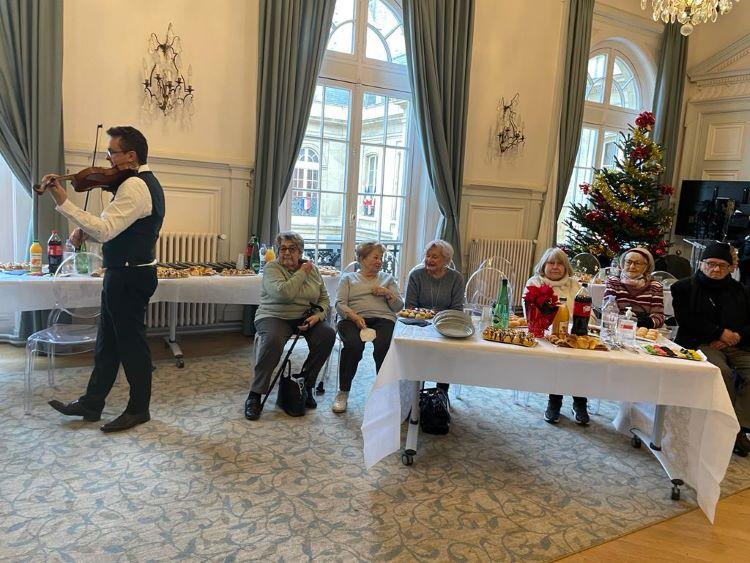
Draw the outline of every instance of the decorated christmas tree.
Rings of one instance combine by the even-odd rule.
[[[655,257],[665,255],[669,245],[666,239],[671,226],[672,211],[662,203],[664,198],[674,193],[671,186],[658,183],[657,179],[662,171],[662,147],[650,138],[650,132],[655,121],[653,112],[643,112],[635,119],[635,127],[630,126],[627,134],[621,132],[621,141],[618,146],[622,152],[622,159],[616,158],[614,168],[595,169],[591,184],[583,183],[579,187],[587,197],[586,202],[571,205],[568,217],[566,221],[567,237],[564,247],[572,255],[583,252],[588,252],[598,256],[614,257],[627,248],[641,246],[649,249]]]

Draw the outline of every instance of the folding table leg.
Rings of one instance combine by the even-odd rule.
[[[402,463],[408,466],[413,464],[413,458],[417,451],[417,447],[419,432],[419,414],[420,416],[419,404],[420,392],[425,382],[414,382],[415,388],[415,392],[412,403],[411,411],[409,417],[407,435],[405,449],[402,455]]]
[[[664,430],[664,420],[666,407],[663,405],[656,405],[652,432],[650,437],[646,437],[643,432],[638,429],[631,429],[632,436],[631,443],[636,449],[641,446],[642,441],[649,440],[649,449],[659,462],[670,480],[672,484],[670,498],[674,500],[680,500],[680,487],[684,485],[684,480],[674,477],[674,473],[666,457],[662,452],[662,441]]]
[[[168,302],[168,314],[169,336],[164,339],[166,344],[171,350],[176,361],[176,365],[179,369],[184,367],[183,353],[176,339],[177,313],[177,308],[178,304],[175,302]]]

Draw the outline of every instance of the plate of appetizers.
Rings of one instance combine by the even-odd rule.
[[[650,344],[646,344],[641,346],[648,354],[657,356],[664,357],[697,361],[706,361],[706,356],[701,351],[684,348],[678,348],[664,345]]]

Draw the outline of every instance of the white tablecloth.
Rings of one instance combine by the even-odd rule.
[[[21,311],[50,309],[59,304],[69,307],[91,307],[100,305],[102,278],[80,277],[63,278],[4,275],[0,274],[0,313],[12,313]],[[206,276],[175,279],[161,279],[150,302],[186,302],[190,303],[259,304],[262,276],[231,277],[227,276]],[[335,301],[339,277],[335,276],[322,276],[330,296],[331,304]]]
[[[605,285],[603,284],[589,284],[588,288],[589,288],[592,298],[593,304],[596,307],[600,307],[602,302]],[[667,316],[674,316],[672,301],[671,289],[665,289],[663,294],[664,300],[664,311]]]
[[[459,384],[592,397],[632,403],[646,403],[667,405],[664,451],[681,478],[697,491],[698,503],[711,521],[739,426],[719,370],[711,364],[622,352],[599,352],[557,348],[543,340],[534,349],[483,341],[478,333],[464,341],[443,338],[431,325],[425,328],[397,323],[394,339],[367,400],[362,427],[365,464],[370,467],[386,456],[400,449],[400,426],[404,416],[400,387],[399,380],[416,380],[425,374],[432,380]],[[625,408],[616,422],[619,429],[626,432],[631,426],[631,408]],[[669,452],[670,446],[679,446]]]

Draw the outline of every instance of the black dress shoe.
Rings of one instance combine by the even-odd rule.
[[[101,420],[101,411],[97,411],[86,408],[77,400],[65,404],[57,400],[50,400],[48,403],[53,409],[67,416],[81,416],[86,422],[95,422]]]
[[[257,393],[250,392],[245,402],[244,409],[244,414],[246,419],[251,420],[258,420],[261,414],[262,409],[261,402],[261,395]]]
[[[134,414],[125,412],[111,422],[105,424],[101,427],[101,431],[107,433],[122,431],[129,429],[135,426],[150,421],[150,414],[147,410],[146,412]]]
[[[750,442],[744,432],[740,431],[737,435],[735,443],[733,450],[733,453],[741,457],[747,457],[750,452]]]

